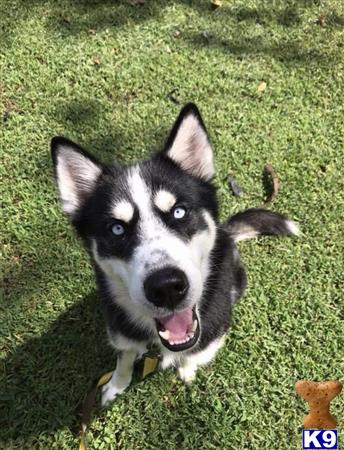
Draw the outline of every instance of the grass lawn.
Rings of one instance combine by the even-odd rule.
[[[296,0],[292,1],[224,0],[221,8],[212,11],[210,1],[146,0],[142,6],[133,1],[99,0],[0,0],[0,14],[1,226],[1,263],[4,285],[0,305],[0,449],[77,449],[75,408],[93,380],[115,366],[112,351],[107,345],[96,296],[92,271],[86,253],[59,209],[48,145],[52,136],[60,133],[78,141],[102,159],[131,162],[144,157],[161,145],[183,102],[195,101],[201,109],[214,144],[222,218],[247,207],[260,206],[263,198],[262,169],[270,161],[281,180],[281,189],[271,208],[299,221],[304,235],[299,239],[263,239],[239,244],[249,277],[249,287],[243,301],[236,307],[233,325],[224,347],[212,365],[199,371],[197,381],[189,388],[176,379],[174,371],[163,372],[131,387],[106,412],[97,409],[88,435],[89,449],[161,450],[301,449],[301,426],[308,405],[294,394],[294,382],[299,379],[344,379],[343,219],[344,203],[344,3],[340,0]],[[238,199],[230,194],[226,181],[228,172],[234,175],[246,194]],[[333,402],[332,409],[344,425],[344,394]],[[266,82],[266,90],[258,91],[260,83]]]

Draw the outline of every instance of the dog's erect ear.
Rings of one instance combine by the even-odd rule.
[[[76,144],[69,140],[63,137],[54,137],[51,142],[51,149],[55,172],[55,176],[59,191],[62,208],[65,213],[72,218],[84,199],[91,193],[96,181],[102,170],[100,164],[95,159]]]
[[[192,175],[199,177],[205,180],[209,180],[214,176],[213,154],[205,126],[198,109],[194,104],[188,103],[181,111],[173,127],[165,146],[165,154]]]

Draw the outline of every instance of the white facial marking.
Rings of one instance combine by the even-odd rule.
[[[126,310],[137,324],[141,324],[143,329],[150,329],[155,330],[155,323],[150,312],[143,308],[142,307],[142,302],[136,302],[130,298],[129,289],[131,282],[132,265],[128,262],[116,257],[111,257],[105,258],[100,256],[98,252],[96,240],[92,240],[91,249],[94,259],[96,262],[106,275],[105,281],[108,291],[116,300],[116,302]]]
[[[112,212],[115,219],[117,219],[127,223],[131,221],[133,217],[134,213],[134,208],[132,204],[130,202],[126,201],[121,201],[115,205]]]
[[[189,114],[182,122],[180,125],[173,143],[167,153],[169,157],[181,165],[183,169],[196,176],[199,176],[208,180],[214,175],[213,154],[207,135],[198,120],[193,114]]]
[[[171,193],[165,190],[161,190],[156,193],[154,200],[154,203],[161,211],[166,212],[170,211],[173,206],[175,205],[176,201],[176,197]]]
[[[188,245],[192,258],[195,262],[197,261],[201,271],[203,280],[205,280],[209,273],[209,255],[214,245],[216,237],[216,225],[214,221],[208,212],[204,210],[203,216],[208,226],[208,229],[201,231],[195,235],[193,237],[187,245]]]
[[[185,273],[189,283],[189,289],[185,300],[185,307],[189,307],[198,303],[202,295],[204,283],[209,272],[209,255],[216,238],[216,225],[210,214],[204,210],[203,215],[207,227],[193,236],[187,243],[166,226],[153,209],[153,203],[155,198],[141,176],[139,165],[130,170],[127,180],[130,194],[134,205],[138,208],[139,218],[136,232],[138,237],[139,243],[128,261],[114,257],[100,257],[97,250],[97,243],[93,241],[92,250],[95,260],[107,276],[108,289],[113,293],[118,303],[134,318],[145,327],[156,333],[156,326],[153,318],[163,314],[168,314],[168,309],[163,312],[147,300],[144,291],[144,282],[147,276],[155,270],[168,266],[176,267]]]

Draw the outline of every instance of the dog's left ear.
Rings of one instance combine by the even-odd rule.
[[[189,173],[195,176],[208,181],[214,176],[213,154],[206,129],[198,109],[193,103],[188,103],[182,109],[173,127],[165,146],[165,154]]]
[[[95,186],[96,182],[102,171],[101,164],[91,155],[79,146],[70,140],[60,136],[56,136],[51,142],[52,160],[53,158],[55,176],[59,190],[61,203],[63,211],[73,220],[85,199],[91,194]]]

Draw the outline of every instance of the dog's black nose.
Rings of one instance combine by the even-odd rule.
[[[165,307],[173,309],[184,299],[189,288],[189,284],[185,274],[179,269],[171,267],[166,267],[156,271],[146,278],[144,282],[144,290],[147,299],[155,305],[159,307]]]

